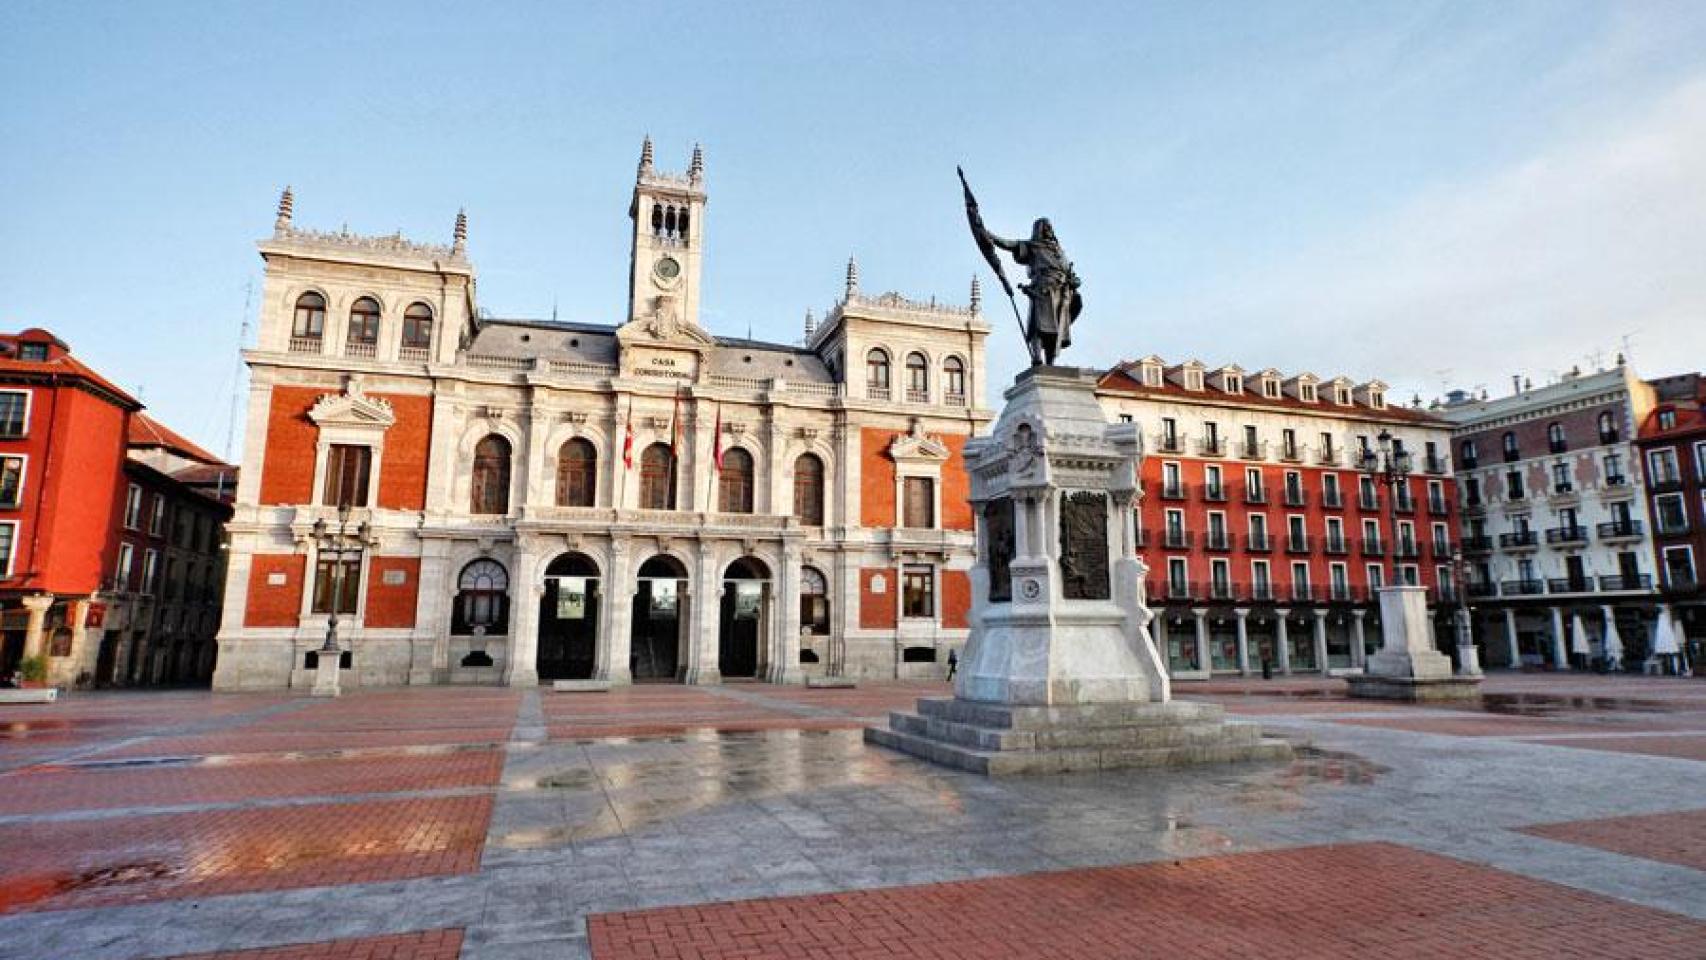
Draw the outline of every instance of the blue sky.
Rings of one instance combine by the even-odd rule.
[[[847,256],[858,255],[864,289],[962,301],[979,260],[965,234],[953,166],[965,164],[993,229],[1016,234],[1036,215],[1050,215],[1085,281],[1086,312],[1068,361],[1094,366],[1145,354],[1389,380],[1406,396],[1486,383],[1497,393],[1515,371],[1541,382],[1630,336],[1639,370],[1657,375],[1706,365],[1706,3],[1590,3],[768,4],[431,4],[41,3],[0,3],[0,328],[50,327],[174,426],[224,452],[246,283],[260,276],[253,241],[269,232],[278,190],[293,184],[299,225],[447,241],[457,207],[467,207],[482,303],[498,315],[618,322],[625,306],[626,206],[641,136],[653,135],[661,167],[683,168],[694,141],[705,145],[709,191],[703,321],[716,333],[795,340],[806,308],[822,313],[837,297]],[[992,361],[1004,379],[1023,358],[1004,305],[991,301]]]

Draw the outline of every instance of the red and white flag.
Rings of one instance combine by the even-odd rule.
[[[713,429],[714,443],[712,460],[714,469],[720,473],[723,465],[723,450],[721,438],[720,401],[716,411],[715,424]]]
[[[670,450],[672,458],[679,458],[680,422],[680,393],[678,389],[675,395],[670,428]]]
[[[630,401],[627,417],[625,423],[625,433],[622,451],[622,456],[625,469],[631,469],[633,465],[632,451],[634,440],[634,435],[632,427],[632,397]]]

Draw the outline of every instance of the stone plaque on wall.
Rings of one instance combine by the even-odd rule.
[[[982,520],[984,525],[986,552],[985,562],[989,577],[988,598],[990,602],[1006,602],[1011,600],[1012,590],[1010,566],[1015,552],[1013,503],[1011,497],[998,497],[984,505]]]
[[[1063,598],[1071,600],[1104,600],[1110,598],[1110,579],[1108,565],[1108,546],[1107,499],[1105,494],[1091,491],[1062,493],[1060,504],[1060,567]]]

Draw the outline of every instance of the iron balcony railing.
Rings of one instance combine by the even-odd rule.
[[[1601,591],[1651,590],[1652,586],[1652,576],[1645,574],[1633,575],[1603,575],[1598,578]]]
[[[1360,549],[1363,556],[1383,556],[1385,552],[1385,546],[1383,542],[1380,538],[1361,538]]]
[[[1268,533],[1257,532],[1247,535],[1245,549],[1251,552],[1270,552],[1272,548],[1272,539]]]
[[[1349,543],[1346,537],[1329,534],[1323,538],[1323,551],[1330,555],[1346,555],[1349,551]]]
[[[1247,596],[1250,600],[1259,602],[1268,601],[1273,601],[1275,597],[1273,586],[1271,582],[1258,582],[1250,585]]]
[[[1516,462],[1521,459],[1520,449],[1508,448],[1503,451],[1503,458],[1506,463]]]
[[[1406,495],[1399,495],[1394,502],[1394,508],[1396,512],[1408,514],[1414,513],[1416,507],[1414,498]]]
[[[1286,552],[1296,554],[1308,554],[1311,550],[1311,544],[1309,535],[1292,535],[1288,534],[1286,538]]]
[[[1618,443],[1620,440],[1620,433],[1616,430],[1601,431],[1599,435],[1599,441],[1601,445],[1609,445]]]
[[[1228,488],[1224,485],[1203,484],[1199,488],[1203,500],[1209,502],[1226,502],[1229,498]]]
[[[1329,589],[1329,599],[1338,602],[1355,602],[1359,600],[1361,591],[1357,588],[1348,583],[1332,583]]]
[[[1503,581],[1501,587],[1503,596],[1512,596],[1543,595],[1546,587],[1545,582],[1539,579],[1517,579]]]
[[[1472,582],[1467,585],[1467,592],[1470,597],[1493,597],[1498,595],[1498,584],[1494,582]]]
[[[1358,501],[1359,508],[1365,511],[1375,511],[1379,509],[1378,497],[1371,494],[1359,494]]]
[[[1449,512],[1448,504],[1443,496],[1430,496],[1428,500],[1428,508],[1430,513],[1437,516],[1446,516]]]
[[[1319,599],[1320,592],[1313,584],[1303,583],[1293,583],[1290,590],[1290,597],[1293,601],[1306,602],[1312,602]]]
[[[1648,485],[1650,493],[1660,493],[1675,492],[1681,490],[1684,482],[1679,474],[1667,473],[1650,479]]]
[[[1555,594],[1592,592],[1594,588],[1594,582],[1592,578],[1585,576],[1581,577],[1555,578],[1548,578],[1547,582],[1548,592]]]
[[[1283,497],[1284,505],[1290,507],[1301,507],[1306,506],[1308,501],[1307,492],[1300,488],[1284,487]]]
[[[1417,558],[1420,554],[1419,545],[1414,541],[1408,541],[1400,540],[1395,546],[1394,556],[1403,559]]]
[[[1164,453],[1182,453],[1184,449],[1183,438],[1176,434],[1159,433],[1155,435],[1154,440],[1157,451]]]
[[[1210,599],[1221,600],[1230,600],[1237,599],[1233,584],[1227,581],[1210,580],[1208,587],[1208,595]]]
[[[1303,448],[1295,444],[1282,444],[1280,448],[1279,459],[1288,462],[1300,462],[1304,459],[1303,454]]]
[[[1549,439],[1548,444],[1549,453],[1558,454],[1567,452],[1569,448],[1567,441],[1560,439]]]
[[[1168,482],[1164,481],[1161,490],[1161,498],[1169,500],[1181,500],[1186,498],[1187,492],[1187,487],[1183,483],[1177,482]]]
[[[1163,547],[1170,549],[1182,549],[1189,548],[1195,540],[1192,531],[1169,529],[1164,532]]]
[[[1597,533],[1601,539],[1606,539],[1643,536],[1643,527],[1639,520],[1629,519],[1617,521],[1603,522],[1597,525]]]
[[[1239,458],[1253,460],[1266,459],[1267,441],[1259,441],[1253,442],[1241,441],[1238,446]]]
[[[1515,532],[1500,534],[1499,539],[1500,547],[1506,549],[1533,547],[1538,544],[1538,535],[1536,531],[1527,530]]]
[[[1449,457],[1437,455],[1423,455],[1423,469],[1430,474],[1440,475],[1446,473],[1448,469]]]
[[[1227,441],[1217,437],[1206,437],[1198,439],[1196,446],[1198,454],[1202,456],[1224,456],[1227,451]]]
[[[1464,553],[1481,553],[1490,552],[1493,548],[1493,542],[1491,537],[1483,535],[1465,537],[1461,540]]]
[[[1341,460],[1340,450],[1330,447],[1318,450],[1316,460],[1319,465],[1328,466],[1336,466],[1340,464]]]
[[[1262,505],[1268,503],[1268,498],[1266,488],[1260,486],[1252,487],[1246,486],[1244,493],[1244,502],[1250,504]]]
[[[1556,545],[1574,543],[1586,543],[1589,539],[1589,535],[1585,526],[1563,526],[1546,529],[1546,543]]]
[[[1234,536],[1226,531],[1211,530],[1205,532],[1203,544],[1205,549],[1215,551],[1228,551],[1232,549],[1235,541]]]
[[[1322,507],[1332,509],[1339,509],[1343,507],[1344,502],[1342,492],[1336,489],[1322,490]]]
[[[1692,594],[1700,591],[1701,585],[1698,579],[1691,575],[1672,573],[1667,574],[1664,585],[1665,592],[1673,594]]]

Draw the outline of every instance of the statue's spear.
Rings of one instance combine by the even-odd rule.
[[[956,167],[962,186],[968,223],[975,242],[982,255],[994,272],[1009,300],[1023,340],[1034,364],[1038,362],[1037,350],[1027,335],[1025,325],[1016,306],[1013,287],[1006,276],[989,234],[983,224],[978,205],[961,167]]]

